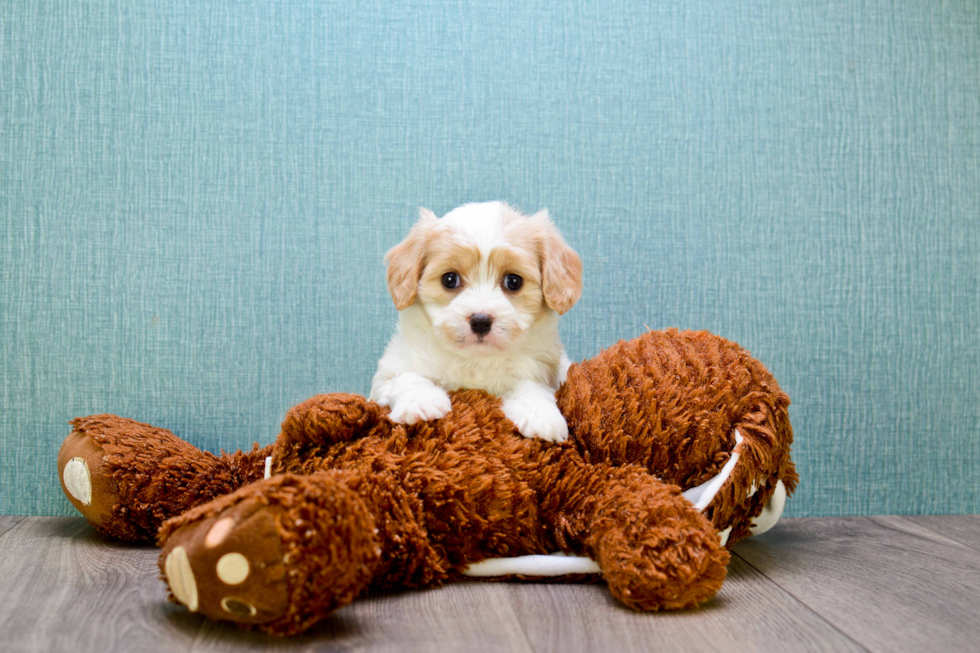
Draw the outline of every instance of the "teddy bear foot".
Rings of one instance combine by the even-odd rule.
[[[76,429],[65,440],[59,452],[58,463],[59,477],[63,491],[75,508],[93,525],[102,530],[111,522],[113,507],[120,503],[119,486],[112,477],[111,471],[105,461],[105,452],[90,434]]]
[[[274,518],[258,498],[249,498],[210,517],[190,523],[174,532],[168,539],[161,554],[161,568],[174,598],[193,612],[200,612],[213,619],[230,620],[243,625],[258,625],[281,618],[288,611],[289,601],[286,566],[283,561],[282,541]]]
[[[93,415],[72,420],[73,430],[64,441],[58,456],[58,471],[63,491],[74,506],[101,533],[124,540],[152,542],[161,524],[167,519],[236,489],[262,477],[271,447],[217,456],[202,451],[177,437],[170,431],[113,415]]]
[[[279,635],[297,634],[352,600],[370,583],[382,552],[374,521],[363,500],[347,485],[345,473],[333,472],[306,476],[283,475],[259,481],[163,523],[158,540],[161,545],[160,568],[174,600],[215,620],[224,620]]]

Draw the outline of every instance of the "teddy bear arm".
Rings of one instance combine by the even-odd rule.
[[[342,393],[317,395],[291,408],[283,421],[279,440],[280,444],[321,447],[354,440],[374,434],[383,434],[391,429],[391,424],[387,417],[388,409],[359,395]]]

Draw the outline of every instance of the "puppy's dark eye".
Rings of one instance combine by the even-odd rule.
[[[504,277],[504,287],[508,290],[513,292],[519,290],[523,284],[523,280],[521,276],[514,274],[509,274]]]
[[[453,272],[449,272],[442,275],[441,279],[443,286],[447,289],[455,289],[461,285],[461,280],[458,274]]]

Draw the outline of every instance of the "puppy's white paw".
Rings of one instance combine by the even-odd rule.
[[[517,428],[524,437],[531,438],[536,438],[552,442],[558,442],[565,441],[568,437],[568,428],[565,419],[553,401],[543,401],[539,398],[525,396],[521,397],[510,397],[504,400],[502,407],[504,414]]]
[[[397,397],[391,408],[390,418],[393,422],[411,425],[421,421],[429,421],[439,419],[449,413],[451,409],[451,401],[446,391],[436,385],[426,388],[416,388]]]

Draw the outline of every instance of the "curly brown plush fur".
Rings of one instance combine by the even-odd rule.
[[[557,445],[523,438],[502,413],[498,399],[477,390],[452,393],[453,410],[439,421],[406,426],[388,421],[386,409],[353,394],[319,395],[290,410],[274,446],[218,457],[201,452],[168,432],[113,416],[79,418],[59,457],[60,471],[72,459],[91,473],[91,501],[86,506],[65,486],[69,498],[102,532],[129,539],[158,538],[163,574],[177,600],[207,615],[280,634],[299,633],[369,588],[423,588],[459,577],[474,563],[493,558],[562,552],[595,559],[614,597],[639,610],[686,608],[707,600],[721,587],[728,558],[716,531],[728,530],[729,545],[746,534],[780,482],[791,492],[798,480],[789,454],[792,435],[787,413],[788,400],[767,370],[738,346],[706,332],[650,332],[572,367],[556,398],[572,433],[568,442]],[[740,460],[703,513],[680,493],[716,476],[737,450]],[[273,477],[261,480],[265,456],[271,456]]]

